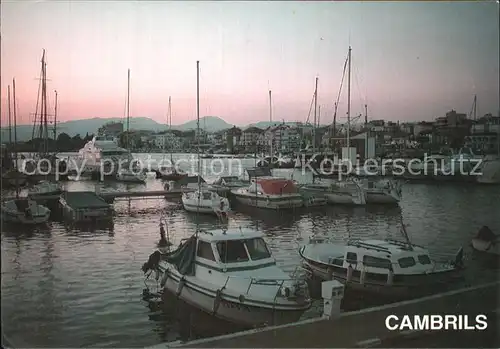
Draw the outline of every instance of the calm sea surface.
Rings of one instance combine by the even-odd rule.
[[[143,301],[144,278],[141,267],[153,250],[159,238],[159,223],[162,216],[166,219],[171,238],[175,244],[195,231],[197,217],[184,211],[179,203],[156,199],[121,201],[115,203],[116,215],[112,229],[75,229],[58,222],[51,222],[48,228],[36,230],[2,227],[2,291],[1,295],[2,331],[14,347],[141,347],[166,341],[197,337],[191,318],[186,320],[185,305],[166,299],[163,311],[158,311],[157,304]],[[431,185],[407,184],[403,188],[403,199],[399,208],[374,207],[356,208],[329,207],[302,209],[291,212],[257,211],[251,209],[237,208],[229,224],[234,227],[247,226],[262,229],[277,260],[285,270],[292,271],[299,264],[298,247],[313,236],[324,236],[336,241],[349,237],[389,237],[400,238],[399,226],[402,215],[413,243],[427,246],[437,260],[451,259],[460,246],[464,246],[467,254],[468,269],[465,283],[470,284],[493,279],[498,272],[480,256],[471,252],[469,245],[470,239],[482,225],[488,225],[495,233],[500,233],[500,187],[440,184]],[[97,186],[103,191],[162,190],[162,182],[151,175],[146,185],[128,185],[120,183],[70,182],[63,183],[68,190],[94,190]],[[311,176],[288,170],[277,170],[278,174],[291,176],[300,181],[309,181]],[[204,228],[214,227],[218,222],[213,217],[200,217],[198,224]],[[214,162],[213,171],[228,166],[228,160]],[[255,160],[245,159],[242,166],[253,166]],[[233,160],[232,173],[238,175],[237,161]],[[216,175],[203,173],[207,181],[214,179]],[[155,154],[156,159],[161,159],[163,155]],[[186,162],[185,170],[192,170]]]

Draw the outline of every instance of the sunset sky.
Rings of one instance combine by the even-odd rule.
[[[430,120],[453,109],[469,114],[475,93],[478,99],[478,112],[497,114],[499,109],[499,61],[498,4],[494,2],[475,3],[387,2],[212,2],[53,1],[3,0],[1,6],[1,88],[2,126],[7,116],[7,87],[15,76],[20,123],[28,123],[35,110],[42,49],[46,49],[49,101],[53,109],[54,89],[58,91],[60,121],[97,117],[124,117],[127,87],[127,68],[131,69],[131,116],[144,116],[165,123],[169,94],[172,98],[173,124],[179,124],[196,118],[196,60],[200,61],[200,114],[221,117],[231,124],[243,125],[268,119],[268,89],[273,90],[273,115],[275,120],[306,121],[314,88],[315,76],[319,77],[318,102],[321,107],[321,123],[331,122],[348,47],[352,45],[352,115],[363,113],[363,104],[368,104],[368,118],[394,120]],[[347,88],[340,99],[339,113],[343,118],[346,112]]]

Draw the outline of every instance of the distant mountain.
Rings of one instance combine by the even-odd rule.
[[[200,117],[200,129],[204,129],[208,132],[215,132],[230,128],[234,126],[234,125],[228,123],[219,117],[211,116]],[[188,122],[181,125],[173,125],[172,128],[184,131],[198,128],[197,127],[197,120],[193,120]]]
[[[72,137],[78,134],[83,137],[88,133],[93,134],[103,125],[110,122],[124,122],[124,118],[93,118],[91,119],[84,119],[62,122],[57,125],[57,134],[66,133]],[[169,126],[157,122],[147,117],[130,117],[130,130],[144,130],[157,132],[166,130]],[[232,127],[233,125],[226,123],[222,118],[211,116],[200,118],[200,128],[205,128],[209,132],[215,132]],[[19,141],[26,141],[32,138],[33,125],[19,125],[17,128],[17,137]],[[186,131],[192,129],[196,129],[196,119],[180,125],[172,125],[172,128],[182,131]],[[8,141],[9,134],[7,128],[1,128],[1,138],[3,142]],[[54,134],[49,128],[49,138]],[[14,136],[12,131],[12,137]]]

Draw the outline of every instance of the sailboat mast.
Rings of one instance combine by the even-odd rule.
[[[317,114],[317,95],[318,81],[318,77],[316,77],[315,82],[314,102],[314,116],[313,135],[313,155],[316,151],[316,134]]]
[[[128,69],[127,80],[127,98],[126,117],[126,149],[129,150],[129,133],[130,127],[129,129],[130,123],[130,69]]]
[[[197,61],[197,147],[198,173],[198,188],[200,191],[201,187],[201,173],[200,152],[200,118],[199,97],[199,61]]]
[[[8,85],[8,116],[9,134],[9,147],[13,146],[12,145],[12,127],[11,112],[11,108],[10,89],[10,85]]]
[[[19,173],[18,172],[18,161],[17,140],[17,120],[16,105],[15,84],[15,79],[13,79],[13,108],[14,130],[14,150],[15,158],[14,162],[15,166],[15,178],[16,194],[16,198],[19,198],[19,194],[18,177]]]
[[[477,115],[477,95],[474,95],[473,110],[474,119],[472,120],[476,121]]]
[[[273,142],[272,115],[272,93],[270,89],[269,92],[269,108],[270,124],[271,122],[270,129],[270,157],[271,157],[270,161],[270,165],[272,164],[273,156]]]
[[[351,112],[350,107],[351,109],[351,46],[349,46],[348,57],[348,93],[347,114],[347,143],[349,160],[350,158],[350,116]]]
[[[55,98],[54,117],[54,131],[53,129],[54,135],[54,143],[55,151],[57,151],[57,146],[56,142],[57,138],[57,116],[58,98],[58,94],[56,89],[55,92]]]
[[[172,121],[171,104],[171,96],[169,96],[168,109],[168,120],[167,120],[169,123],[169,130],[171,133],[172,127]],[[172,147],[172,143],[170,146],[170,157],[171,165],[173,165],[173,160]]]
[[[45,155],[48,153],[48,122],[47,101],[46,78],[46,69],[45,54],[45,50],[43,50],[42,63],[42,102],[43,124],[43,145],[44,143],[42,154]]]

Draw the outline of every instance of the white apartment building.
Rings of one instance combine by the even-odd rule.
[[[169,150],[170,149],[177,150],[181,148],[181,142],[179,138],[172,133],[167,133],[163,134],[157,134],[152,136],[155,146],[161,149]]]
[[[269,145],[272,138],[274,152],[285,152],[296,151],[300,149],[301,145],[301,134],[299,128],[295,126],[290,126],[282,124],[283,125],[274,126],[269,128],[265,131],[264,138],[266,140],[266,144]]]
[[[253,146],[256,145],[261,146],[265,144],[265,139],[261,136],[264,134],[264,130],[261,129],[256,127],[250,127],[245,130],[242,131],[239,141],[239,145],[242,147],[248,148]]]

